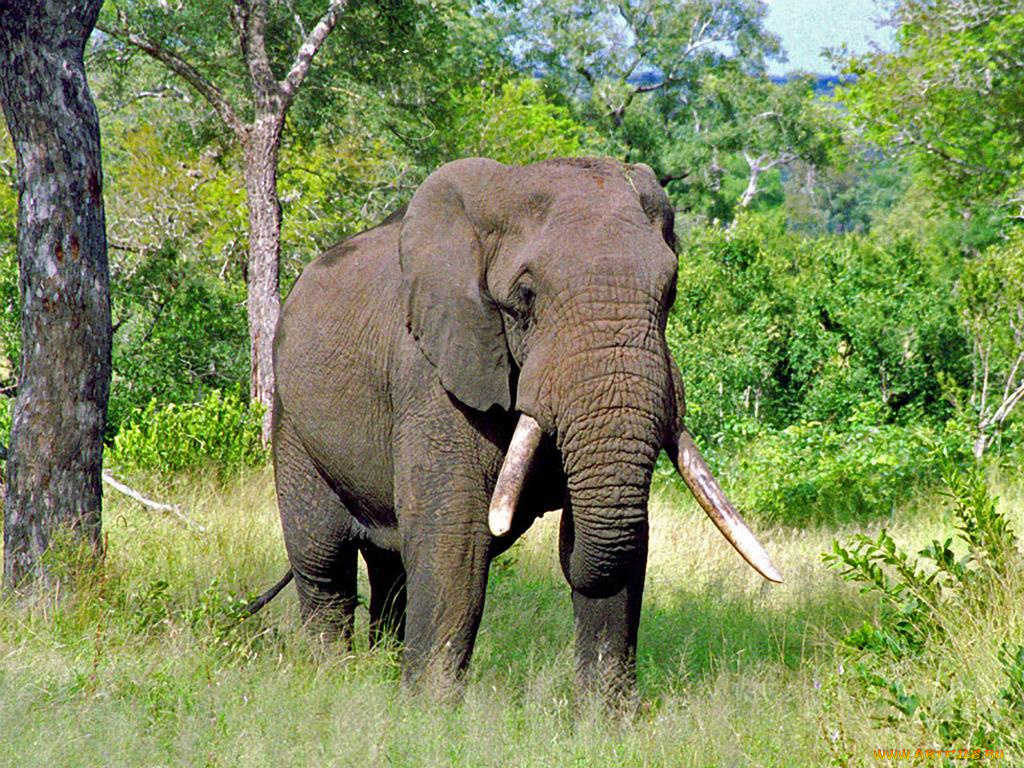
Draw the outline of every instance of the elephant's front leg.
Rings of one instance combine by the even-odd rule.
[[[575,629],[576,689],[579,696],[595,698],[610,703],[630,697],[635,693],[637,639],[645,577],[646,551],[644,546],[620,588],[609,594],[587,595],[573,588],[572,595]],[[560,554],[567,574],[567,560],[574,543],[571,507],[567,502],[563,511],[560,534]]]
[[[487,578],[488,542],[485,537],[460,529],[427,533],[412,547],[407,586],[408,601],[403,668],[403,685],[423,688],[442,698],[460,694],[483,612]]]
[[[406,569],[407,604],[403,664],[403,685],[423,688],[442,698],[460,693],[483,611],[492,538],[487,527],[487,493],[484,473],[479,468],[479,445],[470,450],[455,450],[450,444],[443,461],[412,461],[406,469],[396,467],[399,517],[402,540],[402,559]]]

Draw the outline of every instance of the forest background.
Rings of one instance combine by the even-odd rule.
[[[807,658],[769,631],[764,641],[784,669],[831,691],[802,743],[839,764],[855,764],[877,733],[901,733],[966,747],[1020,749],[1024,686],[1024,628],[1011,618],[970,666],[983,672],[990,696],[971,703],[958,683],[932,679],[919,692],[907,681],[948,650],[940,638],[906,625],[992,599],[993,582],[969,574],[992,573],[1006,606],[1020,596],[1019,553],[1009,524],[985,484],[1018,499],[1024,423],[1024,141],[1024,10],[1010,0],[896,0],[879,8],[892,35],[892,49],[832,55],[844,74],[769,76],[768,66],[785,58],[779,39],[765,28],[766,5],[755,0],[486,2],[347,2],[281,120],[273,186],[281,208],[279,298],[308,262],[329,245],[379,222],[406,202],[430,171],[453,158],[482,155],[510,164],[557,156],[606,155],[651,165],[676,208],[680,258],[678,296],[668,327],[669,342],[687,382],[690,426],[743,513],[760,528],[800,539],[794,563],[842,532],[869,530],[873,537],[831,549],[832,565],[883,597],[869,607],[842,591],[829,598],[855,618],[818,620],[835,656]],[[101,120],[114,336],[106,466],[152,495],[190,500],[200,516],[214,501],[266,494],[265,400],[250,365],[255,247],[249,220],[255,190],[236,124],[256,124],[266,108],[247,66],[243,27],[227,1],[107,0],[87,49],[87,67]],[[265,628],[225,631],[219,621],[274,568],[233,574],[226,589],[202,560],[181,591],[153,570],[126,577],[123,608],[150,616],[125,636],[181,626],[248,663],[277,647]],[[0,434],[8,431],[20,354],[15,154],[4,132],[0,151]],[[277,0],[268,4],[264,43],[277,78],[328,7],[326,0]],[[902,524],[910,542],[953,527],[960,533],[914,556],[888,536]],[[13,647],[43,621],[5,608],[4,642]],[[646,688],[663,712],[673,709],[668,674],[653,661]],[[81,606],[68,609],[88,657],[95,616]],[[103,686],[87,671],[58,685],[73,700]],[[170,718],[188,718],[187,696],[167,681]],[[857,680],[821,674],[851,653],[858,662]],[[656,495],[682,503],[667,467],[656,479]],[[739,642],[699,669],[728,672]],[[594,733],[580,747],[592,757],[617,748]],[[839,732],[843,722],[861,723],[863,741]],[[498,591],[523,580],[498,569]],[[781,608],[785,628],[807,606]]]

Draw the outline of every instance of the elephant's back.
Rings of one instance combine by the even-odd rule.
[[[365,500],[371,506],[391,507],[392,468],[390,445],[392,422],[389,376],[395,339],[405,326],[399,303],[400,273],[398,259],[399,219],[390,221],[334,246],[306,267],[284,303],[275,338],[274,353],[278,414],[275,421],[286,424],[302,442],[316,463],[346,495]]]

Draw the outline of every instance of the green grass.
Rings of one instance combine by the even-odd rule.
[[[783,586],[766,585],[743,563],[688,500],[670,489],[658,494],[652,509],[652,543],[639,652],[640,709],[631,718],[578,711],[572,703],[572,620],[569,596],[556,559],[557,518],[549,515],[495,565],[465,701],[455,708],[402,694],[395,652],[366,650],[366,609],[357,613],[358,640],[352,654],[318,647],[302,632],[291,587],[257,617],[236,626],[231,619],[243,598],[277,580],[286,566],[269,471],[255,471],[224,484],[193,477],[133,479],[156,496],[181,502],[207,533],[199,533],[108,492],[105,512],[108,552],[101,568],[82,568],[68,547],[56,550],[51,567],[63,577],[59,590],[0,606],[0,766],[420,766],[782,766],[879,765],[874,749],[943,746],[915,717],[892,717],[892,708],[864,694],[836,640],[875,615],[879,605],[827,569],[819,559],[834,538],[847,539],[860,528],[774,529],[759,532],[787,580]],[[905,678],[926,687],[936,674],[953,674],[962,690],[992,693],[1000,684],[997,650],[1001,640],[1024,642],[1024,621],[1020,614],[1024,575],[1016,574],[980,614],[957,616],[950,647],[940,649],[946,670],[932,669],[933,660],[904,663]],[[949,530],[949,516],[937,499],[922,498],[916,508],[899,511],[890,529],[897,541],[916,548]],[[1001,508],[1021,532],[1024,488],[1003,482]],[[1007,755],[1001,766],[1024,757]]]

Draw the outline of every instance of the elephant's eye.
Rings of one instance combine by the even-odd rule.
[[[520,283],[517,287],[516,292],[519,309],[523,312],[527,312],[532,306],[535,296],[533,289],[527,283]]]

